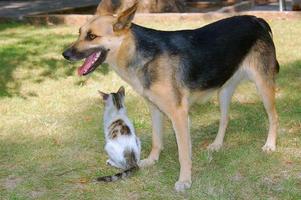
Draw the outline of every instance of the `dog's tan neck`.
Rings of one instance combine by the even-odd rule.
[[[131,60],[133,60],[135,56],[136,52],[136,48],[134,36],[131,31],[128,31],[123,37],[123,39],[117,53],[117,57],[118,59],[116,65],[117,63],[118,68],[122,68],[124,69],[128,68],[131,63]]]
[[[138,60],[137,57],[136,47],[135,40],[133,33],[129,30],[123,37],[119,48],[114,50],[115,51],[116,51],[117,58],[116,59],[112,59],[112,62],[108,62],[108,63],[115,72],[126,82],[133,87],[134,90],[138,93],[142,95],[143,93],[143,87],[140,81],[139,76],[139,68],[135,67],[139,65],[141,64],[139,63],[134,62],[132,61]],[[142,63],[141,63],[142,66],[144,64]]]

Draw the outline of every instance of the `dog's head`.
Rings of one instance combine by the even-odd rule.
[[[76,61],[80,60],[85,59],[84,63],[78,70],[78,75],[86,75],[90,73],[96,69],[100,65],[104,62],[109,60],[116,59],[116,55],[125,35],[128,33],[138,5],[137,0],[134,5],[126,10],[114,16],[112,12],[98,10],[95,16],[91,18],[88,22],[79,29],[79,36],[77,40],[67,49],[63,53],[64,58],[71,61]]]

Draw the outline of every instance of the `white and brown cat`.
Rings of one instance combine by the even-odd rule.
[[[106,164],[122,169],[123,171],[114,175],[110,176],[106,176],[97,178],[97,181],[110,182],[118,180],[122,178],[128,177],[134,171],[138,169],[138,162],[140,161],[140,157],[141,147],[139,138],[136,136],[134,127],[127,114],[124,102],[125,96],[125,91],[124,87],[120,87],[117,93],[112,93],[108,94],[100,91],[99,92],[104,102],[104,112],[103,117],[105,140],[105,150],[109,157]]]

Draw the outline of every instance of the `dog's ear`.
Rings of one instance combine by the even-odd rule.
[[[134,5],[126,10],[122,12],[118,15],[116,23],[113,26],[113,30],[116,32],[124,30],[129,29],[132,21],[134,17],[136,11],[138,7],[138,1],[135,1]]]
[[[109,98],[109,94],[107,94],[101,91],[98,91],[103,100],[104,101],[105,101]]]
[[[117,93],[121,95],[123,98],[125,95],[125,88],[122,86],[121,86],[118,91]]]
[[[101,0],[101,1],[98,6],[96,11],[95,15],[103,16],[108,15],[112,15],[116,13],[121,6],[122,5],[121,0]]]

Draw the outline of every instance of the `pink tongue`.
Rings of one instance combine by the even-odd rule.
[[[93,53],[93,54],[89,56],[89,57],[85,59],[84,63],[78,70],[78,75],[83,75],[87,72],[88,72],[90,68],[91,68],[94,63],[94,58],[95,58],[97,53]]]

